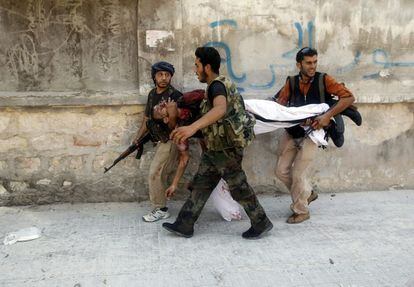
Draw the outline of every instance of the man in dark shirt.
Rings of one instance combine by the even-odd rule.
[[[156,134],[165,131],[165,134],[169,135],[168,126],[156,121],[153,117],[153,109],[159,102],[164,101],[172,100],[176,101],[183,95],[171,85],[171,79],[175,72],[173,65],[166,62],[159,62],[152,65],[151,72],[152,78],[156,87],[150,91],[140,129],[138,131],[134,142],[137,142],[149,129],[148,127],[152,127],[156,126],[160,128],[154,131],[149,128],[154,138],[161,135]],[[149,213],[143,216],[143,220],[147,222],[153,222],[162,219],[168,218],[170,215],[166,206],[165,187],[162,181],[162,176],[165,171],[166,163],[176,155],[176,146],[169,141],[168,138],[160,137],[155,154],[150,166],[149,175],[149,192],[150,200],[153,206],[153,210]]]

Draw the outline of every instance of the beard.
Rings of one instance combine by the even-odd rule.
[[[199,81],[202,83],[206,83],[207,81],[207,75],[204,70],[203,68],[203,70],[198,76]]]
[[[159,88],[164,88],[170,85],[170,81],[158,81],[160,82],[156,82],[156,86]]]

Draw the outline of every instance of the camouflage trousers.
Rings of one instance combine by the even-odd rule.
[[[264,230],[269,222],[270,222],[263,208],[260,204],[251,186],[247,183],[247,179],[241,165],[243,157],[243,149],[226,149],[226,151],[205,151],[202,156],[199,168],[193,180],[191,188],[191,194],[182,207],[175,222],[185,229],[192,230],[195,223],[209,197],[221,178],[226,181],[233,199],[240,203],[246,212],[254,228],[259,231]]]

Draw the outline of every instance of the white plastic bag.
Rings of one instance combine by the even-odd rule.
[[[232,197],[229,190],[226,182],[222,178],[218,184],[213,191],[211,195],[212,201],[213,199],[213,204],[216,209],[223,218],[227,221],[231,221],[232,219],[239,220],[242,218],[241,211],[241,207]]]
[[[33,240],[38,238],[41,237],[41,230],[40,230],[36,227],[30,227],[28,228],[22,229],[15,232],[8,233],[5,237],[3,241],[4,245],[11,245],[17,242]]]

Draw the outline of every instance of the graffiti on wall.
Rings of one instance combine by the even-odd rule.
[[[241,91],[250,90],[268,90],[276,87],[277,81],[277,75],[283,83],[285,79],[281,78],[294,69],[294,62],[295,56],[298,50],[306,46],[311,47],[315,47],[315,26],[313,21],[309,21],[306,25],[306,30],[300,22],[293,23],[297,33],[297,43],[294,48],[280,54],[280,58],[293,60],[291,64],[284,64],[272,63],[268,64],[270,79],[267,83],[257,83],[249,81],[246,72],[235,71],[232,59],[232,51],[230,45],[223,41],[218,42],[216,41],[207,42],[204,46],[216,47],[223,50],[225,55],[221,62],[226,64],[229,77],[239,86]],[[394,62],[390,60],[390,55],[386,50],[378,48],[372,51],[372,60],[371,64],[375,67],[375,70],[382,69],[405,67],[414,67],[414,62]],[[363,54],[360,50],[354,51],[354,57],[350,63],[336,69],[337,74],[343,74],[350,73],[360,65]],[[209,24],[210,28],[214,29],[224,25],[229,26],[234,29],[238,29],[238,25],[236,21],[232,19],[223,19],[225,20],[216,21]],[[368,80],[384,76],[384,70],[373,74],[361,75],[362,79]],[[307,40],[306,45],[304,40]]]
[[[57,1],[28,0],[22,5],[0,5],[1,18],[8,19],[2,23],[10,23],[2,27],[10,38],[8,42],[0,43],[0,55],[3,60],[4,68],[18,84],[17,90],[33,90],[46,89],[51,82],[58,86],[62,83],[60,78],[65,77],[75,82],[81,83],[87,69],[95,65],[101,79],[114,77],[114,73],[119,73],[117,66],[124,56],[120,51],[125,50],[125,35],[119,1],[104,0],[94,4],[89,4],[82,0]],[[91,5],[97,5],[99,9],[94,9],[94,14],[88,11]],[[130,35],[134,36],[132,30]]]
[[[372,53],[372,63],[376,66],[386,70],[380,70],[382,71],[376,73],[364,75],[363,78],[366,79],[374,79],[385,76],[385,77],[389,75],[388,69],[392,67],[394,68],[405,67],[414,67],[414,62],[394,62],[390,60],[390,56],[388,52],[383,49],[375,49]]]

